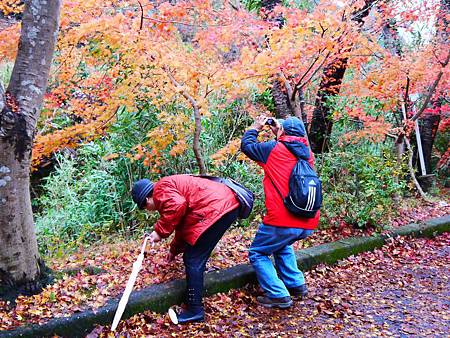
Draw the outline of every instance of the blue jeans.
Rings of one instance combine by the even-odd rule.
[[[238,217],[239,209],[236,208],[223,216],[217,221],[201,235],[193,246],[187,244],[183,257],[185,267],[187,287],[186,301],[189,307],[202,307],[202,301],[204,282],[204,273],[206,266],[206,264],[214,248],[226,231]]]
[[[298,269],[295,255],[292,244],[298,240],[303,239],[312,234],[313,230],[309,230],[297,228],[279,227],[272,226],[261,223],[249,251],[249,259],[256,272],[258,281],[267,296],[271,298],[277,298],[290,296],[287,288],[293,288],[305,284],[305,279],[303,273]],[[270,259],[271,254],[274,255],[275,267]]]

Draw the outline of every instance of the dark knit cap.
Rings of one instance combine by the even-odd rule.
[[[140,209],[144,208],[146,202],[146,198],[152,194],[153,192],[154,185],[150,180],[146,179],[142,179],[135,182],[132,189],[132,193],[131,191],[133,201],[137,204]]]

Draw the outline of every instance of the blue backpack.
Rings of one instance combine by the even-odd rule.
[[[240,204],[239,214],[238,217],[242,219],[248,218],[252,210],[254,201],[254,196],[253,192],[248,189],[241,184],[234,180],[230,178],[224,178],[206,175],[197,175],[195,176],[207,179],[224,184],[230,188],[235,194]]]
[[[317,211],[321,208],[322,202],[322,183],[317,174],[307,161],[299,158],[290,175],[289,182],[289,191],[287,196],[283,197],[280,191],[269,176],[269,178],[282,199],[286,208],[294,215],[305,218],[315,218]]]

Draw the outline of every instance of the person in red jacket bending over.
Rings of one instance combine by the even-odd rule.
[[[177,315],[178,323],[184,323],[204,320],[204,312],[202,301],[204,274],[206,263],[212,251],[225,232],[238,217],[239,203],[233,191],[225,185],[203,178],[187,175],[175,175],[165,177],[154,184],[149,179],[142,179],[134,183],[132,190],[132,198],[139,208],[151,211],[157,210],[161,216],[154,226],[154,230],[149,236],[150,242],[157,242],[175,232],[174,238],[170,245],[167,261],[171,261],[179,254],[184,252],[183,257],[186,272],[187,292],[186,299],[187,309]]]
[[[302,218],[292,214],[285,208],[282,198],[275,188],[274,183],[284,197],[288,194],[289,186],[289,178],[292,170],[297,162],[297,158],[302,158],[314,166],[313,155],[307,144],[305,129],[302,121],[296,117],[292,117],[279,121],[262,116],[256,118],[252,126],[244,133],[241,143],[241,150],[251,159],[257,162],[264,170],[263,184],[265,195],[265,204],[267,212],[260,225],[249,250],[249,259],[256,272],[258,281],[266,296],[257,296],[257,301],[263,306],[268,307],[289,308],[292,304],[291,296],[296,297],[306,296],[307,289],[303,273],[298,269],[292,244],[296,241],[307,237],[316,229],[320,215],[318,211],[314,218]],[[258,132],[268,123],[272,131],[276,136],[276,140],[265,142],[257,142]],[[270,259],[270,255],[274,255],[275,268]]]

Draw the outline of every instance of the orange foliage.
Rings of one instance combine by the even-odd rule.
[[[266,20],[244,10],[236,10],[226,2],[220,5],[212,1],[196,0],[176,2],[175,6],[165,1],[158,6],[152,1],[141,1],[144,8],[144,21],[138,3],[134,1],[108,0],[72,0],[63,2],[57,50],[33,152],[33,165],[37,166],[59,148],[76,146],[80,141],[100,136],[114,119],[115,110],[122,106],[131,111],[137,111],[140,102],[150,103],[161,110],[158,127],[148,131],[148,141],[135,148],[135,156],[154,168],[161,164],[163,151],[174,157],[186,151],[194,128],[194,122],[188,110],[180,108],[177,113],[169,112],[167,107],[175,102],[189,109],[198,106],[203,119],[210,118],[210,93],[217,93],[230,99],[247,97],[250,91],[266,89],[272,77],[280,78],[293,88],[300,87],[313,98],[323,68],[342,58],[348,58],[348,68],[352,73],[351,80],[344,83],[341,95],[376,98],[383,103],[383,110],[388,111],[397,107],[405,90],[406,76],[410,79],[410,93],[425,93],[440,69],[440,64],[448,49],[448,42],[436,40],[410,50],[405,49],[401,56],[393,55],[377,42],[384,23],[394,17],[405,30],[410,29],[411,23],[438,14],[439,7],[423,2],[424,8],[411,6],[407,9],[392,1],[381,3],[361,32],[349,14],[362,6],[364,1],[342,1],[343,6],[339,7],[331,0],[322,1],[311,12],[279,6],[271,13],[275,17],[282,14],[286,23],[280,28],[276,22]],[[5,58],[14,58],[18,34],[18,25],[0,33],[0,55]],[[353,110],[372,132],[358,131],[358,137],[382,135],[391,127],[381,119],[373,121],[363,116],[359,110]],[[64,128],[55,126],[53,119],[62,114],[71,118],[73,124]],[[218,161],[226,154],[232,154],[238,149],[235,140],[228,146],[213,157]],[[434,95],[442,93],[449,85],[448,66]],[[193,38],[191,43],[184,43],[181,31],[188,31]]]
[[[6,16],[13,14],[17,14],[22,12],[24,7],[23,1],[21,0],[2,0],[0,3],[0,12],[4,14]]]
[[[17,24],[0,31],[0,59],[5,60],[12,60],[16,57],[18,41],[20,36],[20,24]]]

